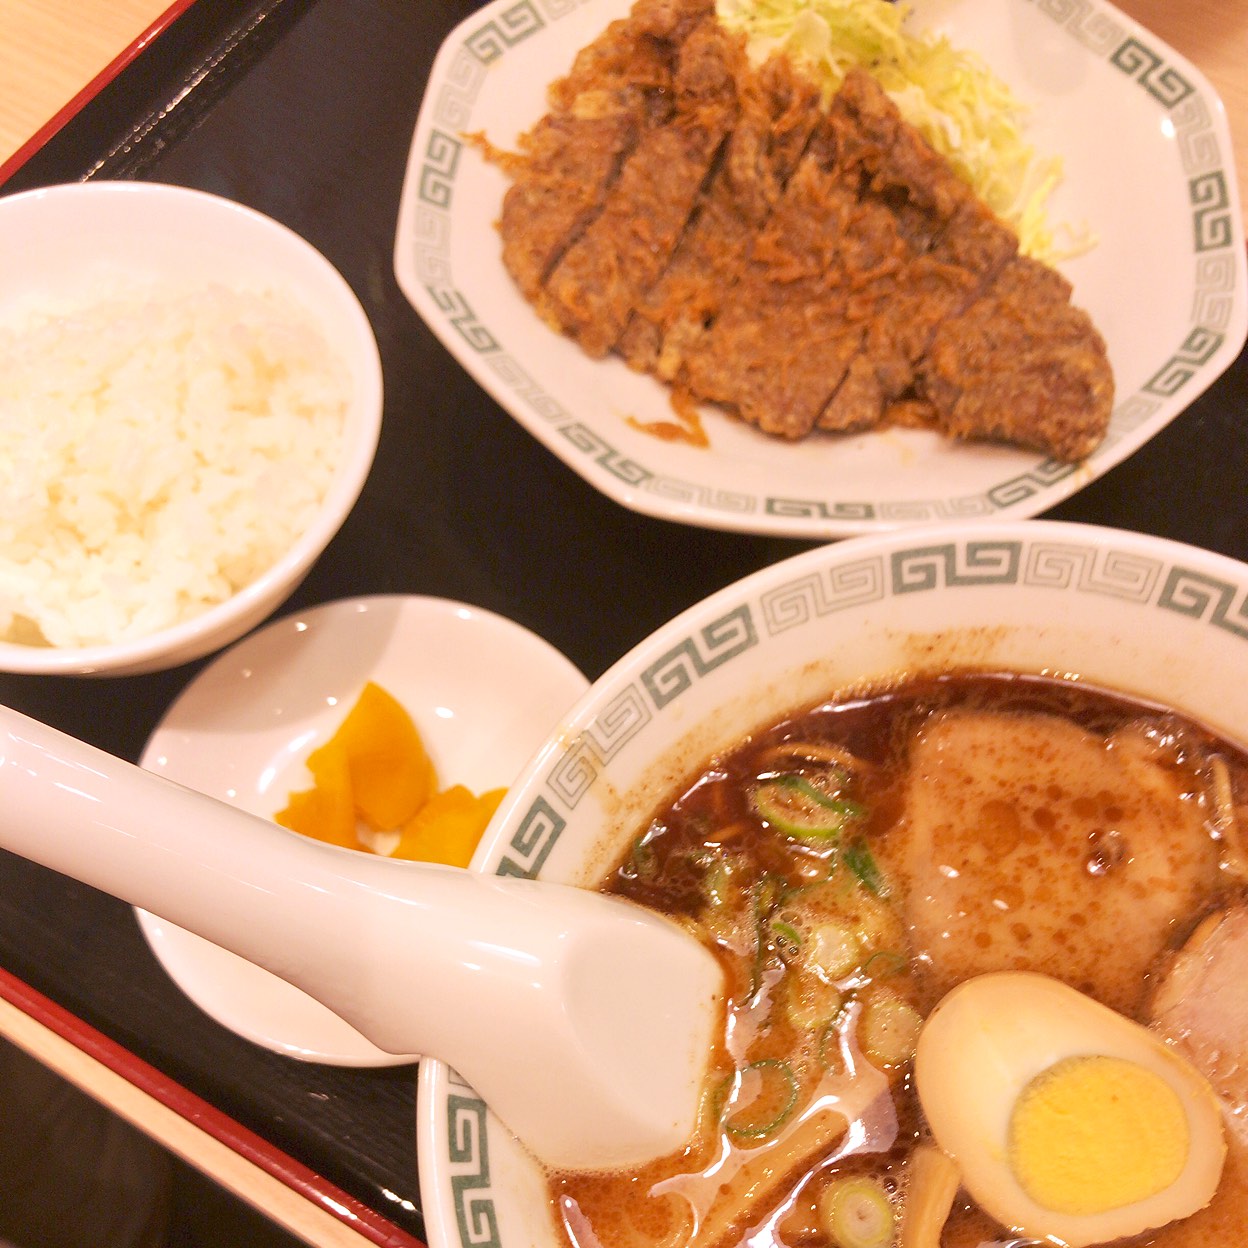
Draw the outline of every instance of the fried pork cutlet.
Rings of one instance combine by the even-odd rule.
[[[694,25],[679,48],[671,89],[676,110],[668,122],[648,129],[625,160],[598,215],[568,247],[550,275],[536,303],[546,319],[576,338],[590,356],[603,356],[616,344],[633,310],[667,266],[693,212],[721,146],[737,120],[736,76],[744,69],[744,52],[739,40],[726,33],[711,10]]]
[[[920,361],[940,321],[968,306],[1016,246],[1013,234],[977,205],[970,191],[902,119],[872,77],[861,71],[850,75],[772,215],[742,261],[731,300],[713,320],[698,350],[687,353],[677,378],[693,393],[734,408],[742,418],[768,432],[799,439],[815,428],[845,431],[878,426],[892,403],[914,391]]]
[[[930,147],[865,70],[853,70],[824,112],[816,88],[779,57],[756,69],[746,59],[744,40],[718,25],[712,0],[639,0],[632,13],[580,53],[571,73],[551,90],[552,111],[523,141],[500,223],[506,267],[543,317],[597,358],[611,351],[672,385],[677,403],[712,402],[766,433],[797,440],[817,431],[861,431],[891,422],[923,425],[953,438],[1004,440],[1072,461],[1088,454],[1105,436],[1114,387],[1104,343],[1086,313],[1070,305],[1071,286],[1051,268],[1017,254],[1017,238]]]
[[[597,40],[579,53],[569,74],[549,87],[551,110],[521,141],[519,154],[505,162],[514,179],[504,198],[500,226],[505,266],[529,301],[538,300],[549,276],[570,245],[599,214],[623,164],[645,133],[671,119],[673,108],[671,90],[676,58],[686,35],[704,14],[682,0],[641,0],[629,18],[613,22]]]
[[[852,70],[831,106],[841,139],[843,167],[856,169],[863,201],[876,206],[871,219],[878,230],[894,229],[898,242],[899,267],[870,281],[871,303],[858,309],[865,314],[862,345],[842,384],[818,419],[817,427],[828,430],[868,429],[886,419],[893,403],[914,396],[923,361],[938,326],[967,307],[1017,251],[1016,235],[996,219],[914,129],[903,122],[895,107],[869,73]],[[861,264],[854,265],[852,251],[845,279],[855,284],[865,281]]]
[[[794,74],[786,61],[772,60],[757,73],[748,70],[737,79],[739,116],[711,180],[667,267],[637,305],[616,349],[632,367],[671,382],[679,373],[682,359],[692,351],[738,277],[745,253],[774,208],[819,119],[817,87]]]
[[[861,348],[865,321],[857,309],[871,299],[869,272],[882,276],[900,264],[900,242],[890,213],[860,198],[857,181],[838,166],[835,127],[823,122],[789,180],[782,198],[752,243],[733,287],[732,296],[713,318],[697,350],[685,355],[678,380],[693,394],[728,407],[765,432],[796,440],[809,434]],[[862,280],[846,280],[850,269]]]
[[[1090,413],[1109,413],[1114,384],[1102,341],[1086,312],[1069,304],[1070,285],[1054,269],[1021,255],[1006,265],[994,283],[960,315],[941,324],[923,364],[923,390],[935,410],[935,426],[954,438],[989,437],[1039,449],[1071,462],[1089,455],[1104,435],[1104,422],[1087,419]]]

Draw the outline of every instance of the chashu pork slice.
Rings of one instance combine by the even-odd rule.
[[[1166,1243],[1174,1248],[1222,1248],[1243,1241],[1244,1209],[1248,1207],[1248,948],[1248,901],[1233,898],[1199,924],[1180,950],[1163,962],[1149,1010],[1152,1026],[1207,1079],[1221,1101],[1227,1132],[1228,1154],[1219,1189],[1209,1206],[1167,1230]]]
[[[568,248],[598,214],[624,162],[646,131],[671,118],[671,83],[680,46],[701,13],[679,0],[641,0],[630,17],[613,22],[595,41],[580,51],[569,73],[549,87],[550,112],[520,140],[520,152],[500,160],[514,180],[505,195],[499,224],[503,263],[527,299],[536,300],[548,276]]]
[[[631,313],[665,268],[681,239],[726,138],[736,121],[736,78],[742,71],[745,50],[739,37],[731,35],[714,19],[713,11],[697,22],[680,48],[673,84],[674,111],[667,123],[647,130],[624,162],[600,210],[556,263],[536,303],[547,322],[574,337],[590,357],[604,357],[621,337]]]
[[[936,714],[917,734],[910,747],[904,811],[884,846],[884,862],[900,885],[913,948],[930,965],[932,1001],[966,978],[991,971],[1027,970],[1050,974],[1131,1017],[1142,1011],[1148,974],[1219,881],[1218,854],[1200,801],[1192,800],[1191,779],[1168,757],[1156,757],[1129,727],[1105,738],[1060,717],[1040,713],[957,710]]]
[[[1248,903],[1237,901],[1204,918],[1179,952],[1167,961],[1151,1003],[1150,1014],[1154,1024],[1210,1082],[1226,1107],[1228,1119],[1242,1146],[1248,1147]]]

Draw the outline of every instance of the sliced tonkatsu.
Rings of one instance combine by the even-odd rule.
[[[921,389],[934,408],[936,427],[953,438],[994,438],[1044,451],[1063,461],[1075,461],[1088,455],[1104,437],[1113,395],[1113,378],[1103,341],[1087,313],[1069,303],[1070,284],[1052,268],[1024,255],[1010,260],[987,290],[960,315],[940,324],[922,368]]]
[[[710,183],[694,211],[668,266],[636,306],[616,349],[632,367],[672,382],[679,376],[684,357],[693,350],[732,291],[752,241],[774,209],[819,119],[817,87],[794,72],[786,60],[772,59],[758,72],[747,71],[738,78],[738,118]]]
[[[649,130],[671,119],[674,106],[671,88],[679,47],[700,16],[681,0],[641,0],[629,18],[613,22],[598,39],[579,53],[569,74],[552,84],[547,95],[552,110],[521,139],[519,153],[503,161],[513,180],[504,198],[500,223],[504,264],[528,300],[536,300],[559,260],[592,220],[599,214],[626,158]]]
[[[695,349],[685,354],[678,381],[692,394],[733,410],[740,418],[766,432],[792,439],[806,437],[858,350],[860,332],[849,333],[849,291],[840,280],[845,244],[852,237],[861,203],[854,180],[842,177],[835,162],[836,140],[832,127],[822,122],[788,182],[782,198],[750,246],[730,293]]]
[[[629,18],[613,23],[551,90],[551,110],[505,163],[513,178],[500,220],[505,265],[544,319],[596,358],[612,352],[672,386],[675,405],[711,403],[767,433],[796,441],[816,431],[849,432],[894,423],[923,426],[953,438],[1005,440],[1072,461],[1087,455],[1104,437],[1113,403],[1113,380],[1104,342],[1086,313],[1070,304],[1071,286],[1054,269],[1018,254],[1018,238],[928,144],[866,69],[853,69],[825,108],[818,89],[780,56],[756,67],[748,60],[744,39],[719,25],[712,0],[639,0]]]
[[[913,399],[921,363],[938,325],[970,304],[1017,249],[1017,237],[978,202],[968,187],[901,116],[893,103],[870,75],[857,69],[850,72],[830,109],[840,134],[842,166],[856,170],[864,203],[873,206],[860,217],[866,231],[895,232],[897,264],[889,271],[879,271],[867,250],[869,268],[857,265],[847,277],[863,291],[854,306],[863,325],[862,345],[841,385],[817,420],[818,429],[847,431],[869,428],[888,418],[892,404]]]
[[[736,78],[745,61],[740,41],[727,33],[709,9],[680,45],[671,90],[675,109],[669,121],[647,129],[623,163],[600,211],[566,250],[548,278],[537,304],[545,318],[573,336],[591,356],[604,356],[618,341],[634,309],[668,265],[712,172],[721,147],[737,121]]]

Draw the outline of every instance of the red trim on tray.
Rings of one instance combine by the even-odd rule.
[[[4,969],[0,967],[0,996],[18,1009],[265,1172],[345,1223],[366,1239],[385,1248],[426,1248],[423,1242],[398,1227],[184,1087]]]
[[[66,104],[6,160],[0,164],[0,184],[12,175],[107,85],[114,79],[153,41],[193,4],[196,0],[173,0],[172,4]]]

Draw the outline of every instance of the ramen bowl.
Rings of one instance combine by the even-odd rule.
[[[1227,558],[1147,536],[1092,527],[1033,521],[985,527],[979,522],[853,539],[798,555],[725,588],[663,626],[599,678],[515,782],[473,861],[476,870],[594,886],[618,863],[653,817],[710,759],[799,708],[908,676],[966,669],[1037,674],[1111,690],[1177,710],[1235,742],[1248,739],[1248,651],[1248,568]],[[451,1067],[426,1060],[419,1073],[418,1137],[423,1205],[431,1248],[567,1246],[551,1212],[545,1175]]]

